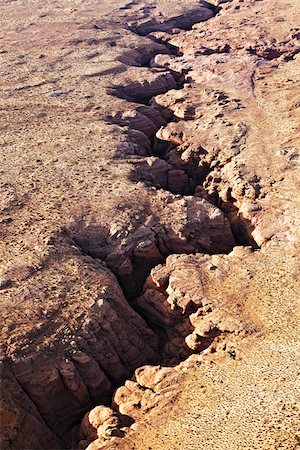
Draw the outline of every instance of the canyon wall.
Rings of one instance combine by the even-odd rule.
[[[22,0],[3,4],[2,59],[2,98],[1,247],[0,289],[3,323],[1,334],[2,405],[1,446],[8,449],[111,448],[156,448],[180,448],[181,438],[186,448],[202,448],[213,438],[214,448],[227,441],[222,434],[219,442],[209,427],[206,436],[199,430],[209,422],[206,416],[194,425],[202,443],[189,442],[188,424],[197,417],[200,406],[188,397],[190,391],[201,402],[208,372],[218,387],[218,367],[229,377],[246,379],[244,363],[253,371],[259,354],[263,354],[268,366],[275,366],[285,373],[289,364],[297,370],[293,351],[287,353],[289,363],[272,354],[272,346],[286,346],[283,336],[293,342],[296,338],[294,277],[296,272],[299,219],[298,209],[299,109],[295,94],[299,76],[299,31],[297,27],[297,7],[291,7],[283,0],[272,0],[272,9],[266,1],[234,1],[214,5],[204,2],[185,1],[171,7],[169,2],[115,2],[51,5],[36,1],[36,9],[30,12]],[[288,438],[267,427],[261,448],[273,448],[285,439],[292,448],[296,424],[291,418]],[[295,407],[295,379],[278,380],[275,369],[261,393],[280,382],[293,398],[285,407]],[[218,430],[219,418],[211,389],[205,395],[210,421]],[[172,428],[166,440],[160,424],[167,423],[169,410],[182,436],[175,440]],[[255,448],[264,431],[250,443],[248,448]],[[240,398],[249,401],[242,382]],[[228,448],[241,448],[241,442],[230,442]],[[268,412],[273,418],[276,408],[272,402]],[[241,427],[242,436],[250,418]],[[218,393],[221,402],[227,391]]]

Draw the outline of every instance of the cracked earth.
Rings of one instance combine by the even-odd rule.
[[[1,74],[1,229],[0,295],[2,320],[1,337],[1,449],[86,449],[163,450],[234,449],[299,449],[299,222],[299,51],[300,47],[299,6],[292,0],[236,0],[213,4],[189,0],[173,5],[164,1],[47,2],[35,1],[31,8],[22,0],[3,2],[0,38]]]

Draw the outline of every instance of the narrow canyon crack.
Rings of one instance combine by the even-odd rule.
[[[112,87],[111,94],[135,104],[137,118],[125,120],[118,114],[107,119],[109,123],[114,123],[129,128],[129,140],[134,130],[133,138],[138,145],[137,158],[130,160],[136,167],[132,174],[132,181],[145,183],[154,194],[165,196],[162,201],[179,203],[179,208],[185,208],[188,203],[209,207],[209,203],[224,213],[226,217],[222,218],[222,212],[218,213],[222,223],[217,223],[218,235],[216,242],[203,242],[197,238],[197,230],[193,229],[187,237],[180,243],[180,236],[170,235],[170,230],[157,219],[153,218],[143,227],[149,231],[134,240],[134,245],[128,249],[125,261],[115,263],[115,259],[121,255],[116,250],[117,242],[108,243],[106,238],[101,250],[93,251],[89,241],[89,230],[84,230],[70,235],[85,254],[94,257],[100,256],[117,277],[128,301],[133,304],[138,296],[142,293],[144,284],[152,268],[159,263],[164,264],[167,256],[171,254],[204,252],[210,254],[229,253],[236,244],[258,247],[251,235],[251,230],[244,225],[232,201],[224,205],[217,195],[209,195],[203,187],[206,178],[213,169],[205,159],[201,160],[201,153],[185,161],[182,153],[191,153],[188,145],[182,150],[178,147],[184,143],[179,136],[165,138],[164,131],[169,124],[175,124],[179,120],[171,109],[158,106],[155,99],[158,94],[166,94],[173,89],[180,91],[188,82],[186,69],[179,72],[170,69],[156,68],[154,64],[155,56],[161,55],[162,47],[158,53],[140,54],[134,64],[149,70],[144,76],[156,75],[152,81],[144,78],[137,82],[133,80],[130,84]],[[182,55],[178,48],[150,34],[156,27],[151,23],[147,32],[142,28],[130,26],[130,30],[139,35],[146,36],[165,47],[165,54],[177,57]],[[205,4],[215,15],[222,9],[206,3]],[[189,25],[183,29],[189,29],[196,23],[195,19],[187,18]],[[206,149],[201,149],[204,157],[207,153]],[[170,201],[167,192],[173,194]],[[195,226],[201,225],[202,218]]]
[[[232,192],[228,188],[226,200],[219,195],[218,186],[220,182],[215,174],[217,161],[211,157],[208,146],[195,146],[186,137],[185,127],[195,120],[196,111],[192,103],[185,107],[182,118],[172,107],[164,106],[160,96],[175,95],[177,105],[183,103],[181,94],[192,88],[190,69],[184,65],[177,70],[159,63],[165,57],[175,60],[184,56],[182,51],[160,34],[166,33],[172,23],[158,27],[151,22],[141,29],[130,26],[131,31],[160,45],[159,50],[135,52],[130,65],[131,51],[120,56],[134,72],[131,82],[121,85],[115,84],[106,88],[111,96],[120,100],[120,108],[105,119],[106,123],[118,126],[127,139],[128,152],[121,148],[115,159],[127,161],[133,167],[130,180],[147,187],[149,202],[142,211],[127,220],[128,227],[117,222],[109,224],[76,223],[65,231],[65,236],[59,236],[65,249],[64,256],[57,258],[60,269],[60,260],[70,253],[71,260],[81,258],[87,266],[83,272],[103,270],[106,278],[92,283],[98,288],[106,283],[112,286],[103,290],[103,299],[97,292],[87,297],[95,299],[88,324],[91,330],[80,330],[80,339],[75,335],[61,335],[61,342],[70,348],[71,356],[50,369],[46,360],[38,363],[39,370],[47,374],[49,381],[48,391],[42,397],[39,380],[34,384],[31,379],[31,368],[17,363],[14,369],[15,381],[19,389],[24,391],[36,406],[38,418],[54,432],[55,436],[69,445],[74,438],[69,435],[70,428],[75,427],[75,440],[79,441],[78,424],[83,412],[98,404],[110,404],[114,389],[131,377],[136,369],[145,364],[162,364],[167,367],[176,365],[194,353],[199,353],[233,332],[239,333],[242,328],[238,321],[229,325],[223,320],[222,313],[204,293],[202,274],[207,270],[215,272],[219,259],[227,255],[237,246],[259,248],[251,235],[253,228],[239,210]],[[197,292],[185,288],[174,290],[174,280],[184,287],[186,273],[195,278],[199,286]],[[61,394],[62,401],[59,410],[49,408],[46,401],[52,395],[52,388]],[[216,101],[225,105],[231,101],[223,92],[211,92],[212,104]],[[181,30],[189,30],[197,21],[197,14],[192,17],[185,16]],[[120,337],[114,329],[123,328],[124,317],[128,317],[128,328]],[[208,5],[208,18],[215,16],[221,9]],[[129,205],[120,205],[120,212],[127,215]],[[122,417],[122,426],[129,426],[131,419]],[[119,424],[112,432],[122,434]],[[240,134],[243,138],[244,129],[241,124]],[[129,304],[121,304],[124,296]],[[133,349],[126,352],[133,341]],[[66,388],[72,393],[68,396],[65,392]],[[114,337],[114,343],[110,339],[110,332]]]
[[[3,23],[4,96],[1,120],[5,145],[1,187],[2,234],[0,284],[3,319],[0,368],[3,373],[4,432],[0,437],[0,448],[87,448],[147,448],[149,441],[139,447],[139,429],[157,422],[181,408],[179,396],[191,395],[183,387],[187,378],[193,378],[194,369],[204,374],[197,387],[196,449],[205,428],[204,444],[217,435],[219,416],[213,406],[210,420],[203,416],[212,398],[207,389],[207,373],[227,372],[233,388],[213,382],[213,392],[220,387],[220,406],[230,397],[251,405],[256,378],[251,376],[262,366],[281,367],[269,345],[275,331],[287,350],[293,305],[289,300],[294,281],[283,290],[283,277],[293,280],[293,246],[296,242],[296,166],[299,154],[296,137],[298,104],[294,97],[298,74],[299,33],[292,4],[287,10],[283,0],[272,0],[276,7],[270,9],[266,2],[232,0],[219,7],[195,0],[173,3],[163,0],[100,2],[92,1],[88,8],[75,1],[73,9],[52,8],[35,17],[18,2],[2,6],[18,21]],[[257,360],[245,357],[249,342],[259,349]],[[234,421],[226,415],[226,427],[220,415],[220,436]],[[234,390],[247,379],[252,392]],[[174,445],[159,438],[151,448]],[[246,419],[244,444],[248,445],[249,423]],[[274,434],[264,429],[263,440]],[[205,407],[200,408],[202,387]],[[189,399],[184,408],[194,408]],[[60,19],[68,16],[68,26]]]
[[[156,95],[166,94],[172,90],[181,91],[188,83],[188,72],[184,69],[180,72],[155,67],[155,53],[149,57],[142,55],[142,66],[156,72],[165,81],[155,86],[156,80],[152,83],[146,79],[123,86],[113,86],[111,94],[137,105],[135,110],[151,121],[152,126],[144,127],[142,119],[137,121],[123,120],[119,114],[108,118],[108,122],[124,126],[129,128],[129,139],[132,131],[140,133],[133,135],[134,139],[138,138],[138,149],[136,161],[132,156],[131,161],[136,167],[132,174],[132,180],[138,183],[142,181],[156,195],[162,195],[163,201],[168,201],[177,202],[184,208],[188,202],[207,208],[213,207],[216,214],[222,219],[217,240],[211,245],[206,245],[197,240],[197,228],[201,221],[196,226],[187,239],[180,243],[175,241],[179,238],[173,235],[171,240],[166,226],[153,219],[142,225],[144,229],[132,248],[128,247],[125,252],[116,251],[117,242],[113,243],[110,250],[104,249],[101,257],[116,276],[127,300],[134,310],[144,318],[147,324],[158,337],[158,357],[156,362],[168,366],[176,365],[194,352],[198,353],[206,349],[223,333],[228,334],[231,330],[225,331],[212,322],[203,325],[203,333],[197,334],[191,316],[204,317],[213,310],[205,302],[189,300],[181,305],[168,302],[170,276],[166,275],[166,262],[171,255],[203,253],[209,255],[228,253],[237,245],[259,249],[251,234],[253,228],[240,213],[234,199],[229,197],[227,202],[222,201],[216,189],[214,194],[209,193],[205,188],[206,181],[213,169],[205,159],[207,152],[203,147],[197,156],[190,158],[191,151],[180,135],[165,137],[164,133],[168,125],[176,124],[179,120],[171,109],[160,107],[156,100]],[[93,258],[97,256],[89,245],[82,244],[87,235],[72,235],[72,237],[81,250]],[[166,55],[181,56],[181,52],[175,46],[166,44]],[[131,31],[146,37],[146,32],[130,27]],[[193,107],[187,114],[186,121],[193,120]],[[126,418],[116,427],[128,426]],[[182,157],[183,153],[190,154],[186,161]],[[221,9],[212,7],[215,15]],[[122,436],[122,432],[118,430],[116,436]],[[233,358],[236,353],[232,350]],[[204,157],[201,162],[201,153]]]

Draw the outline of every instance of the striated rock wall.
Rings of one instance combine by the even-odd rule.
[[[255,251],[238,246],[228,255],[182,255],[169,258],[166,271],[171,274],[168,288],[169,302],[175,291],[170,288],[173,273],[173,286],[182,303],[186,295],[195,301],[200,293],[205,296],[195,313],[190,314],[190,334],[186,340],[188,345],[196,344],[195,351],[201,350],[174,367],[146,366],[136,370],[134,376],[115,392],[110,413],[118,416],[118,423],[104,436],[101,430],[106,427],[106,423],[95,423],[93,430],[82,427],[80,446],[91,450],[100,449],[128,448],[141,449],[146,445],[161,448],[206,448],[207,442],[217,447],[226,443],[233,449],[245,442],[252,448],[271,448],[275,445],[284,445],[291,450],[296,444],[295,433],[298,429],[297,403],[299,394],[298,375],[299,366],[295,359],[299,346],[297,335],[299,331],[298,298],[299,289],[294,282],[298,272],[299,258],[288,254],[283,255],[280,249]],[[216,326],[220,331],[205,350],[199,347],[209,339],[209,331]],[[156,274],[162,274],[162,266],[153,271],[152,277],[158,285]],[[202,270],[191,270],[197,263]],[[180,273],[175,282],[176,268]],[[128,422],[128,416],[133,419],[135,423]],[[101,429],[95,438],[99,425]],[[90,420],[87,413],[85,421]]]
[[[241,307],[224,299],[224,303],[215,302],[213,298],[206,298],[207,285],[218,282],[218,265],[230,264],[230,259],[237,255],[246,257],[252,251],[248,248],[236,247],[228,258],[223,255],[216,255],[212,257],[198,254],[194,256],[182,255],[184,256],[173,255],[167,258],[165,266],[160,265],[153,269],[144,287],[144,292],[136,301],[135,306],[149,322],[155,324],[152,326],[163,330],[168,336],[168,341],[164,350],[166,357],[177,359],[186,357],[193,352],[199,353],[211,345],[214,340],[223,334],[247,332],[247,321],[243,316]],[[248,330],[251,330],[251,322],[249,321]]]
[[[239,355],[241,341],[245,340],[260,328],[246,305],[246,297],[239,295],[240,291],[246,290],[253,275],[251,269],[240,268],[240,260],[249,261],[258,258],[251,248],[236,247],[229,255],[173,255],[168,257],[165,265],[160,265],[153,269],[144,287],[143,295],[136,300],[136,307],[147,319],[152,326],[168,335],[168,341],[163,351],[164,359],[176,367],[145,366],[136,370],[132,379],[125,382],[114,394],[109,417],[118,417],[118,421],[113,424],[104,420],[94,422],[94,414],[102,414],[102,406],[98,407],[87,413],[82,423],[80,447],[84,448],[90,443],[88,450],[100,448],[115,448],[113,444],[132,445],[131,436],[146,426],[147,420],[169,408],[180,394],[183,380],[188,369],[192,370],[200,364],[209,365],[226,357],[235,360]],[[235,276],[239,281],[239,291],[231,283]],[[230,287],[226,289],[225,279]],[[183,363],[178,364],[181,359],[186,359]],[[118,441],[125,436],[126,441]],[[104,408],[107,414],[109,409]],[[129,416],[133,422],[128,421]]]

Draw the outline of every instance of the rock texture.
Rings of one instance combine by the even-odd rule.
[[[210,194],[229,215],[233,221],[237,220],[236,228],[242,227],[241,234],[251,233],[257,244],[262,245],[271,239],[278,241],[292,240],[297,219],[293,203],[283,200],[283,192],[288,192],[295,181],[295,170],[298,159],[299,109],[294,97],[294,90],[299,84],[298,68],[299,64],[299,38],[296,25],[297,11],[288,13],[286,3],[275,2],[271,12],[264,3],[246,2],[245,5],[230,5],[210,21],[210,28],[202,24],[195,25],[191,31],[162,38],[180,49],[182,57],[156,56],[151,64],[155,67],[167,67],[172,70],[185,72],[187,82],[183,89],[156,97],[153,101],[159,108],[171,110],[178,120],[161,129],[157,137],[176,144],[176,148],[168,151],[166,160],[179,168],[185,167],[191,174],[196,171],[201,176],[208,167],[209,173],[204,180],[205,195]],[[284,215],[285,226],[279,223]],[[202,188],[198,195],[204,195]]]
[[[100,448],[113,449],[120,447],[126,449],[141,449],[145,448],[168,449],[186,448],[190,449],[221,448],[225,445],[232,449],[243,448],[297,448],[299,425],[299,365],[297,359],[299,348],[299,289],[295,283],[295,279],[299,273],[299,261],[291,251],[285,254],[279,249],[274,250],[264,249],[259,252],[247,252],[235,249],[231,254],[221,258],[209,257],[215,269],[206,268],[206,274],[211,283],[205,285],[205,296],[218,308],[219,326],[222,322],[221,310],[227,315],[225,327],[231,331],[227,336],[220,335],[211,346],[197,355],[192,355],[184,362],[174,367],[146,366],[137,370],[132,380],[127,382],[115,392],[112,410],[133,418],[135,422],[120,429],[126,437],[113,436],[109,439],[97,438],[86,448],[93,450]],[[178,261],[193,258],[204,259],[198,256],[180,256]],[[243,332],[232,331],[238,324],[243,324]],[[197,324],[203,325],[211,313],[206,314]],[[90,434],[85,434],[85,444],[94,437]],[[198,283],[187,271],[190,282]]]
[[[247,318],[242,316],[242,304],[231,303],[226,299],[223,303],[215,302],[213,298],[207,298],[206,293],[207,285],[216,284],[219,277],[218,268],[219,264],[224,264],[223,260],[228,261],[224,255],[215,255],[211,257],[207,255],[183,256],[172,255],[168,257],[164,266],[160,265],[153,269],[144,287],[143,295],[136,300],[136,307],[149,322],[153,324],[154,328],[162,329],[169,337],[164,352],[171,358],[185,358],[192,352],[200,352],[211,345],[214,340],[224,333],[245,333],[251,330],[251,321],[247,324]],[[229,256],[238,254],[242,257],[246,257],[251,250],[235,247],[234,252]]]
[[[136,215],[129,221],[127,217],[128,212],[118,214],[119,221],[113,223],[101,232],[97,226],[77,224],[72,232],[75,241],[84,252],[95,258],[100,258],[105,261],[107,265],[118,277],[124,290],[130,297],[135,296],[139,293],[151,268],[163,260],[169,253],[177,253],[201,251],[212,253],[220,251],[229,251],[235,244],[229,221],[219,209],[203,199],[191,197],[184,197],[180,198],[165,192],[157,193],[153,195],[150,191],[148,199],[150,206],[148,214]]]
[[[295,95],[299,84],[299,7],[284,0],[232,1],[213,5],[192,0],[173,3],[166,1],[102,1],[49,3],[36,0],[32,9],[22,0],[1,5],[1,154],[0,291],[3,322],[0,336],[3,391],[1,413],[1,449],[115,448],[134,449],[264,448],[297,448],[299,441],[297,419],[297,358],[299,326],[296,286],[299,234],[299,105]]]
[[[114,386],[130,375],[134,369],[145,362],[157,360],[158,338],[147,326],[141,317],[130,308],[114,276],[104,267],[103,263],[86,256],[84,258],[73,244],[73,251],[61,242],[58,249],[54,244],[48,257],[46,266],[31,276],[23,292],[17,293],[15,287],[10,288],[16,292],[15,304],[11,305],[7,304],[4,316],[5,323],[2,332],[7,338],[5,351],[4,372],[9,379],[11,372],[28,403],[32,405],[33,415],[37,406],[39,414],[35,415],[36,421],[42,416],[45,423],[61,438],[66,434],[90,406],[98,402],[108,402]],[[24,321],[24,314],[27,320],[35,321],[34,330]],[[52,281],[52,285],[45,286],[44,279]],[[11,440],[9,434],[4,433],[4,437],[7,442]],[[22,316],[17,306],[22,301]],[[78,279],[81,279],[81,289],[78,293]],[[17,397],[15,401],[17,407],[21,399]],[[43,291],[38,290],[38,286],[43,286]],[[32,303],[33,295],[37,306]]]

